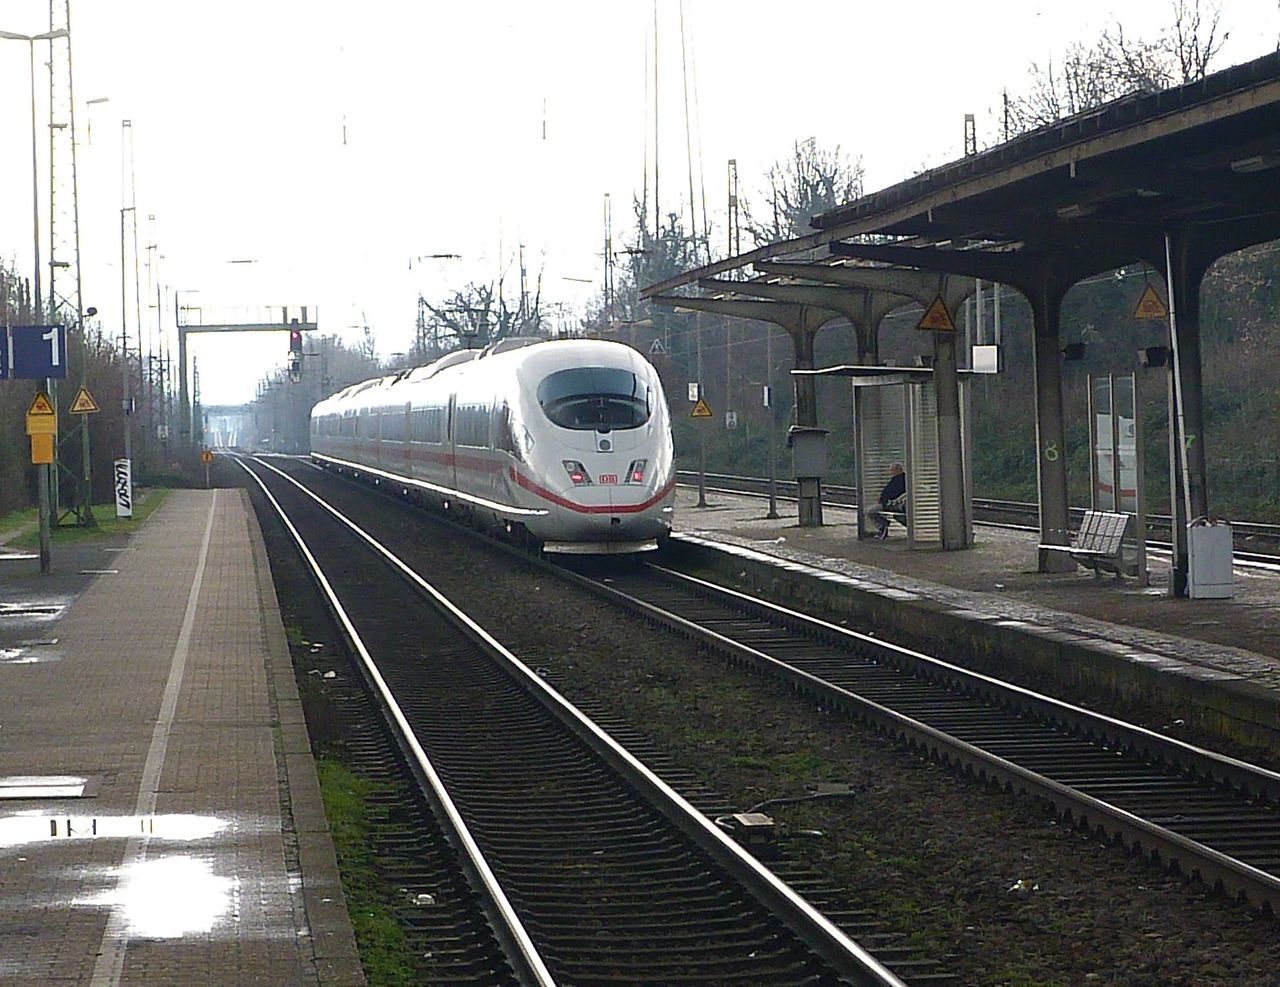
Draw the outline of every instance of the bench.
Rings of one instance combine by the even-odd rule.
[[[887,523],[894,521],[898,522],[902,527],[906,528],[907,494],[903,493],[890,501],[883,507],[881,512]]]
[[[1123,540],[1131,514],[1088,510],[1084,514],[1080,527],[1072,543],[1068,545],[1039,544],[1041,550],[1069,553],[1076,562],[1093,569],[1096,577],[1104,570],[1115,574],[1118,579],[1125,570],[1135,575],[1136,569],[1133,563],[1126,564],[1123,558]]]

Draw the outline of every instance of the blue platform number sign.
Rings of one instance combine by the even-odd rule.
[[[35,326],[13,326],[9,328],[8,351],[8,368],[9,376],[22,379],[65,378],[67,374],[66,347],[66,331],[63,325],[39,325]]]

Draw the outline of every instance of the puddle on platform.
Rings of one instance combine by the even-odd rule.
[[[215,875],[211,865],[206,859],[185,855],[141,860],[110,872],[117,882],[115,888],[86,899],[77,900],[76,904],[120,909],[130,937],[154,939],[170,939],[212,931],[222,918],[232,912],[239,892],[239,880]]]
[[[29,813],[0,818],[0,848],[68,840],[121,839],[144,837],[150,840],[186,842],[208,839],[227,829],[228,821],[211,816],[182,814],[167,814],[144,816],[72,816]]]
[[[90,791],[92,779],[74,776],[38,776],[16,775],[0,777],[0,800],[14,800],[56,798],[77,798],[95,794],[95,791]],[[5,821],[0,818],[0,826]],[[92,787],[96,787],[95,781]]]
[[[23,641],[12,647],[0,647],[0,665],[9,664],[21,665],[57,661],[61,660],[62,656],[58,651],[45,650],[59,643],[57,638],[48,640]]]
[[[63,608],[61,605],[51,604],[0,603],[0,617],[13,616],[57,616]]]

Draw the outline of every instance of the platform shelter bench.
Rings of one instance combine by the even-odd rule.
[[[1123,556],[1123,540],[1131,514],[1087,510],[1084,515],[1079,529],[1071,545],[1058,545],[1042,544],[1038,546],[1042,550],[1069,553],[1075,561],[1094,570],[1096,577],[1103,571],[1114,573],[1119,579],[1123,571],[1136,570],[1132,563],[1126,565]]]

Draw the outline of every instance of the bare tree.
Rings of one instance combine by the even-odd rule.
[[[1229,32],[1224,30],[1219,38],[1221,8],[1219,4],[1210,5],[1207,13],[1202,12],[1200,0],[1174,0],[1174,23],[1170,36],[1170,42],[1180,69],[1182,82],[1198,81],[1206,76],[1209,64],[1229,37]]]
[[[1104,31],[1093,45],[1071,44],[1057,67],[1051,62],[1043,68],[1033,62],[1030,68],[1031,82],[1025,94],[1005,98],[1004,139],[1126,96],[1153,92],[1204,77],[1211,62],[1229,36],[1220,25],[1221,10],[1217,4],[1202,6],[1201,0],[1171,0],[1172,24],[1152,41],[1132,37],[1119,22]]]
[[[546,336],[543,324],[541,289],[542,275],[540,271],[531,290],[522,276],[518,295],[514,301],[507,301],[502,278],[496,283],[471,283],[456,291],[442,303],[436,304],[424,300],[426,315],[425,335],[441,341],[443,350],[474,343],[482,346],[512,336]],[[452,345],[445,345],[444,340],[452,340]]]
[[[764,195],[762,215],[755,214],[747,201],[743,206],[744,226],[757,245],[797,236],[810,231],[810,222],[814,216],[862,196],[864,171],[860,156],[851,160],[838,144],[830,150],[819,146],[815,138],[795,142],[791,157],[772,165],[766,175],[768,188]]]

